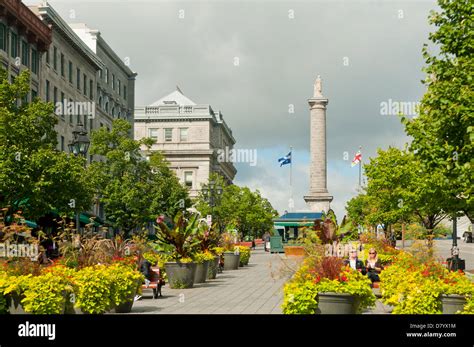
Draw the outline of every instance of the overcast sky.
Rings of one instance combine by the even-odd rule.
[[[288,209],[289,189],[289,166],[279,167],[277,159],[287,153],[293,145],[293,174],[295,209],[306,209],[303,196],[309,192],[309,110],[307,99],[311,97],[316,76],[321,75],[323,82],[323,93],[329,100],[327,112],[328,188],[334,199],[332,205],[340,221],[346,201],[356,194],[359,169],[350,167],[350,161],[360,145],[364,161],[375,154],[377,147],[402,146],[407,139],[397,116],[380,115],[381,102],[388,101],[418,102],[424,91],[421,49],[433,28],[427,24],[428,12],[436,6],[435,1],[161,1],[118,0],[98,1],[50,0],[50,4],[69,22],[83,22],[100,31],[103,37],[121,58],[130,60],[130,67],[138,74],[136,84],[136,105],[148,105],[174,90],[177,83],[186,96],[197,103],[211,104],[214,110],[221,110],[237,141],[236,148],[257,149],[258,165],[238,164],[235,183],[260,190],[280,213]],[[294,105],[294,113],[289,113],[289,105]],[[348,152],[349,160],[344,160],[344,152]],[[39,1],[24,1],[29,4]]]

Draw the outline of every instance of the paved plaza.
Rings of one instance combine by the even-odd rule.
[[[153,299],[151,290],[144,290],[142,299],[134,303],[131,313],[154,314],[282,314],[281,307],[283,296],[283,285],[291,275],[291,269],[295,269],[296,263],[285,259],[284,254],[271,254],[258,247],[252,254],[249,265],[241,267],[237,270],[228,270],[218,274],[216,279],[208,281],[202,284],[196,284],[192,289],[171,289],[166,284],[162,289],[163,298]],[[289,270],[286,265],[291,266]]]
[[[299,258],[287,257],[283,254],[271,254],[258,247],[252,254],[249,265],[235,270],[229,270],[219,274],[215,280],[209,280],[205,283],[196,285],[190,289],[171,289],[166,284],[162,289],[163,298],[153,299],[151,290],[144,290],[142,299],[135,302],[131,314],[142,314],[282,314],[281,306],[283,299],[283,285],[298,267]],[[465,244],[459,243],[462,257],[466,260],[466,269],[474,269],[474,244]],[[444,257],[448,255],[451,243],[451,239],[442,241],[435,241],[435,247],[438,254]],[[390,314],[391,308],[384,305],[378,300],[375,307],[363,314]]]

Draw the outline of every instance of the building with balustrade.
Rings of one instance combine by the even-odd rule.
[[[136,140],[148,137],[154,139],[156,143],[152,146],[151,151],[157,150],[161,151],[180,180],[189,190],[191,197],[196,197],[203,184],[208,183],[209,175],[214,172],[221,174],[228,183],[232,183],[237,171],[232,162],[218,160],[218,150],[232,150],[236,142],[220,111],[214,111],[209,104],[197,104],[184,95],[178,87],[175,91],[147,106],[136,107],[134,116],[135,122],[134,136]]]

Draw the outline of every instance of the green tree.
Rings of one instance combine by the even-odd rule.
[[[210,175],[210,180],[215,182],[223,187],[223,191],[221,197],[216,201],[216,205],[212,210],[213,220],[216,221],[221,232],[231,225],[235,225],[243,236],[256,236],[265,232],[273,227],[273,218],[277,216],[277,212],[266,198],[262,197],[258,190],[252,191],[247,187],[240,187],[236,185],[226,185],[223,178],[217,174]],[[208,202],[201,192],[196,202],[197,209],[204,215],[212,213]]]
[[[419,158],[426,171],[438,176],[443,180],[445,190],[450,197],[440,204],[446,212],[455,213],[462,210],[474,224],[474,198],[473,194],[474,180],[474,61],[474,13],[472,9],[472,1],[468,0],[451,1],[447,0],[438,0],[439,12],[431,11],[430,24],[434,24],[438,29],[429,36],[435,54],[430,53],[428,45],[424,45],[423,54],[426,64],[425,70],[427,77],[423,82],[428,88],[422,99],[418,117],[413,119],[403,118],[407,134],[413,138],[411,148]]]
[[[21,72],[13,83],[9,83],[7,73],[1,69],[0,74],[0,193],[1,205],[8,207],[7,218],[18,210],[22,210],[25,217],[35,219],[55,210],[59,213],[71,215],[78,210],[88,210],[92,202],[93,191],[84,167],[84,158],[73,156],[57,150],[57,134],[54,127],[58,120],[53,112],[53,105],[36,99],[29,103],[23,102],[30,89],[30,76],[28,71]]]
[[[103,128],[99,129],[92,133],[91,153],[103,156],[105,161],[94,162],[90,166],[91,176],[97,192],[101,197],[107,218],[112,221],[114,226],[119,229],[127,235],[135,229],[143,227],[148,223],[155,220],[158,215],[165,214],[173,217],[179,209],[185,209],[190,203],[186,190],[180,184],[177,178],[169,168],[162,156],[156,153],[151,154],[149,161],[142,155],[141,148],[142,144],[148,147],[153,143],[150,139],[144,139],[137,141],[129,137],[130,125],[126,120],[115,120],[111,132]]]
[[[370,221],[393,224],[397,222],[408,222],[415,217],[427,229],[429,238],[433,236],[433,230],[446,215],[441,206],[447,197],[444,188],[444,181],[435,173],[426,171],[416,155],[406,150],[389,147],[389,149],[385,151],[379,149],[377,157],[371,159],[369,164],[365,165],[365,169],[368,180],[367,195],[375,209],[367,213]]]

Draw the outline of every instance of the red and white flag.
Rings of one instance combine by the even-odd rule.
[[[361,151],[359,150],[356,154],[354,158],[351,163],[351,167],[353,167],[360,163],[362,158]]]

